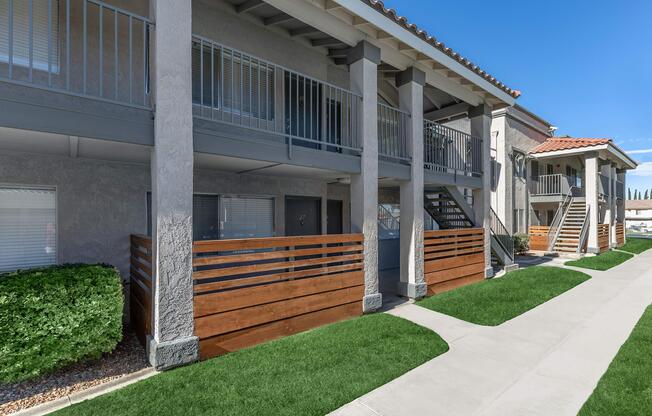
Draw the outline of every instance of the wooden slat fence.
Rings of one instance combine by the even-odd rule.
[[[604,252],[609,250],[610,234],[610,228],[609,224],[598,224],[598,244],[600,253]]]
[[[548,235],[550,227],[546,226],[530,226],[529,231],[529,250],[538,251],[548,251]]]
[[[282,237],[205,241],[194,242],[193,259],[195,335],[200,338],[200,357],[204,359],[357,315],[362,315],[362,300],[364,293],[363,234],[346,234],[291,237]]]
[[[616,223],[616,236],[617,246],[620,247],[625,244],[625,228],[624,223],[620,222],[621,223]]]
[[[129,298],[130,306],[130,322],[140,342],[144,346],[148,335],[152,335],[152,247],[151,238],[145,236],[135,235],[131,235],[130,240],[131,244],[130,271],[130,294]]]
[[[428,231],[424,232],[424,265],[425,279],[428,286],[428,296],[439,293],[481,280],[485,278],[484,230],[480,228],[468,228],[464,229]]]

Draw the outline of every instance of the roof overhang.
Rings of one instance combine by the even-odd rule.
[[[603,144],[601,145],[589,146],[578,148],[544,152],[529,154],[530,157],[537,159],[544,159],[558,157],[575,156],[593,152],[598,152],[603,159],[611,160],[615,159],[615,161],[620,163],[622,169],[636,169],[638,163],[619,148],[612,144]]]
[[[307,1],[285,0],[263,0],[268,4],[350,47],[357,45],[360,41],[364,40],[380,48],[382,61],[399,70],[403,70],[413,66],[426,73],[426,83],[456,98],[473,106],[487,104],[495,109],[513,105],[517,99],[507,91],[517,94],[481,70],[484,77],[473,71],[478,69],[475,65],[470,68],[424,40],[398,23],[361,0],[315,0]],[[458,54],[453,55],[459,59]],[[470,64],[466,59],[465,63]]]

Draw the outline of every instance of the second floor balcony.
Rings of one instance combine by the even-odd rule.
[[[34,129],[34,123],[51,132],[75,136],[114,140],[145,145],[154,145],[152,91],[150,71],[155,23],[147,17],[149,11],[148,2],[140,1],[118,8],[119,2],[92,0],[0,0],[0,92],[7,102],[20,101],[27,104],[5,112],[6,127]],[[350,172],[359,171],[359,157],[363,151],[360,123],[362,116],[362,97],[348,89],[347,69],[339,63],[335,77],[322,70],[324,61],[316,61],[302,67],[321,68],[312,76],[289,68],[292,64],[281,59],[273,61],[277,53],[265,59],[211,39],[198,25],[198,33],[188,40],[192,46],[192,103],[196,151],[208,153],[225,149],[248,148],[247,152],[234,151],[224,155],[245,158],[266,152],[269,147],[255,145],[259,143],[273,143],[275,152],[286,154],[312,152],[311,161],[320,160],[317,167]],[[436,178],[442,175],[473,178],[473,185],[482,174],[482,139],[425,119],[423,125],[424,169]],[[408,180],[413,151],[410,141],[412,115],[387,103],[398,100],[378,98],[378,157],[383,166],[392,165],[387,176]],[[329,163],[338,157],[344,164]],[[11,115],[30,114],[29,119]],[[228,141],[227,147],[219,139]],[[318,78],[334,79],[329,82]]]
[[[580,197],[584,196],[584,189],[581,178],[577,176],[569,176],[562,174],[550,174],[546,175],[541,175],[531,178],[530,183],[530,195],[532,202],[557,202],[570,194],[575,197]]]

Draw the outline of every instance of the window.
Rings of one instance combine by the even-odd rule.
[[[59,12],[59,0],[34,0],[30,1],[24,0],[12,1],[12,15],[9,14],[10,0],[0,0],[0,28],[4,28],[0,32],[0,62],[8,63],[11,48],[11,57],[13,65],[18,65],[28,67],[30,63],[30,3],[31,5],[31,36],[32,64],[33,68],[48,71],[48,61],[52,72],[59,72],[59,22],[58,18]],[[8,29],[11,21],[13,42],[10,49]]]
[[[220,239],[270,237],[274,235],[274,219],[273,198],[261,197],[233,197],[229,196],[220,198]]]
[[[526,162],[525,155],[520,152],[514,151],[513,156],[513,168],[515,177],[525,179],[526,177]]]
[[[274,235],[274,199],[270,197],[247,197],[223,196],[204,194],[193,194],[193,241],[224,239],[264,237],[270,237]],[[152,219],[152,208],[151,193],[147,192],[147,224],[148,235],[152,235],[151,223]]]
[[[566,176],[568,177],[570,185],[572,186],[581,187],[581,180],[578,175],[578,173],[576,169],[572,167],[567,165],[566,168]]]
[[[55,189],[11,187],[0,186],[0,272],[33,267],[55,264],[57,260],[56,196]]]
[[[205,46],[200,54],[200,45],[195,41],[192,52],[192,95],[194,104],[200,104],[237,115],[267,120],[274,120],[274,67],[256,59],[219,47]]]

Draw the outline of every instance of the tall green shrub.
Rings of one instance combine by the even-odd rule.
[[[514,246],[514,250],[516,254],[525,254],[529,249],[529,238],[528,234],[515,234],[513,237]]]
[[[122,314],[124,301],[120,276],[116,269],[102,265],[64,265],[0,275],[0,384],[14,382],[38,376],[86,358],[99,358],[102,354],[113,350],[122,337]]]

